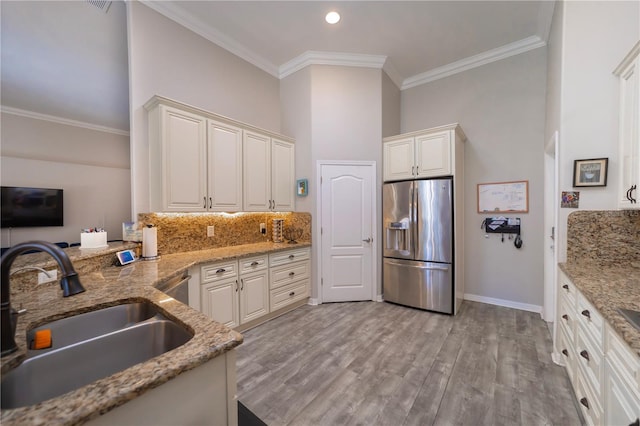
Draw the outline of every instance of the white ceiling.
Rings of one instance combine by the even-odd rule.
[[[554,1],[504,1],[144,1],[146,5],[180,23],[276,77],[281,78],[311,63],[326,63],[361,66],[383,67],[396,84],[403,89],[544,45],[549,32]],[[3,0],[0,4],[2,24],[2,105],[124,130],[128,130],[128,92],[125,5],[115,1],[106,14],[85,2],[69,1],[24,2]],[[336,26],[324,23],[324,15],[330,10],[338,10],[343,18]]]

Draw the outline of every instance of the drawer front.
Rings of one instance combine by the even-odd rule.
[[[271,269],[270,278],[270,286],[272,290],[292,283],[302,279],[308,279],[310,276],[310,261],[299,262],[292,264]]]
[[[561,297],[559,299],[559,306],[558,310],[559,322],[560,327],[564,329],[564,330],[571,342],[575,342],[576,320],[575,315],[576,315],[574,306],[572,305],[570,301],[565,295],[561,293]]]
[[[605,354],[612,366],[616,369],[622,380],[626,381],[626,384],[640,393],[640,359],[618,335],[609,325],[606,325],[605,336]]]
[[[269,255],[269,266],[273,267],[276,266],[288,264],[299,261],[304,260],[308,260],[310,257],[310,248],[304,248],[302,249],[289,250]]]
[[[577,301],[576,308],[577,322],[585,326],[585,328],[594,342],[597,342],[598,348],[603,353],[602,343],[604,340],[604,322],[602,317],[598,311],[593,307],[581,293],[577,293]]]
[[[571,382],[575,386],[576,357],[576,353],[573,346],[572,340],[570,340],[564,330],[561,327],[558,331],[557,336],[558,340],[557,344],[557,348],[560,353],[565,365],[566,370]]]
[[[244,274],[266,269],[268,265],[268,256],[264,255],[264,256],[253,257],[239,260],[239,266],[240,274]]]
[[[276,290],[271,290],[270,304],[270,308],[272,312],[288,305],[304,299],[309,296],[310,281],[307,279],[295,282],[289,285],[281,287]]]
[[[586,424],[592,426],[598,426],[602,425],[603,415],[603,410],[597,398],[587,384],[582,375],[578,373],[575,391],[579,404],[581,410]]]
[[[603,375],[603,357],[602,353],[585,331],[581,323],[577,331],[575,349],[577,363],[584,373],[597,399],[602,395],[601,386]]]
[[[566,297],[568,302],[570,306],[575,306],[576,300],[576,294],[577,290],[574,285],[562,271],[559,271],[559,292]]]
[[[237,261],[232,261],[230,262],[223,262],[207,265],[201,267],[201,283],[206,283],[223,280],[224,279],[237,277],[238,273],[237,274],[238,265]]]

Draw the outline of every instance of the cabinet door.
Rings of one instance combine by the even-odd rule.
[[[395,141],[387,142],[383,143],[383,171],[384,181],[391,181],[407,179],[414,177],[415,171],[415,159],[414,138],[407,138]]]
[[[233,212],[242,210],[242,130],[237,127],[209,120],[207,137],[208,143],[208,195],[207,206],[210,211],[218,211]]]
[[[619,194],[620,192],[619,207],[624,208],[640,208],[640,111],[639,102],[640,94],[639,59],[635,59],[620,75],[620,133],[619,137],[620,143],[620,159],[621,165]],[[637,202],[633,203],[630,198],[634,198]]]
[[[451,147],[450,132],[446,131],[417,137],[416,139],[417,177],[430,177],[451,175]]]
[[[271,166],[272,188],[272,210],[279,211],[293,211],[295,207],[295,168],[294,164],[295,160],[294,145],[288,142],[272,139],[271,146]]]
[[[238,297],[239,284],[236,279],[229,279],[221,282],[210,283],[201,285],[201,305],[203,313],[213,320],[221,323],[231,328],[239,326]]]
[[[604,394],[604,411],[605,417],[604,424],[609,425],[630,425],[640,417],[640,395],[630,387],[621,379],[616,371],[607,360],[605,369]]]
[[[269,295],[268,272],[265,268],[263,271],[241,276],[240,281],[240,323],[245,323],[269,313]]]
[[[162,205],[164,211],[204,211],[206,198],[206,118],[161,105],[162,173],[163,200]]]
[[[266,211],[270,210],[271,198],[271,161],[270,157],[271,145],[271,141],[269,137],[245,130],[243,138],[243,182],[244,204],[244,211]]]

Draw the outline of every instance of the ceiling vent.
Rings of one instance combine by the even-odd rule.
[[[101,10],[106,13],[107,13],[112,1],[102,0],[86,0],[86,2],[95,7]]]

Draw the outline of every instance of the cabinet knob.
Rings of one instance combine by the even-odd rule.
[[[568,291],[569,290],[569,286],[566,284],[565,284],[561,287],[564,289]]]
[[[590,314],[589,310],[584,310],[580,313],[584,316],[590,319]]]
[[[588,409],[590,408],[589,405],[588,401],[586,397],[584,397],[580,399],[579,402]]]
[[[289,276],[291,276],[291,277],[295,275],[295,272],[291,272],[290,271]]]
[[[259,265],[259,262],[255,261],[254,260],[251,264],[251,266],[255,266]]]
[[[587,350],[584,350],[580,352],[580,355],[588,361],[590,360],[589,354],[588,354]]]
[[[566,349],[564,349],[560,352],[563,352],[561,353],[567,357],[568,357],[568,350]]]
[[[219,269],[215,272],[217,273],[221,273],[226,272],[226,269],[222,268]]]
[[[292,254],[287,257],[290,259],[294,259],[295,256]]]
[[[295,294],[295,292],[293,291],[289,293],[289,296],[294,296]]]
[[[565,314],[561,316],[563,317],[562,318],[567,321],[568,321],[568,316],[569,315]]]

